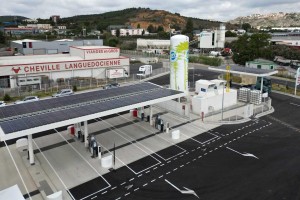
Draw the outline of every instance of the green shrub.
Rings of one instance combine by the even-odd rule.
[[[4,101],[11,101],[12,98],[11,97],[9,94],[5,94],[5,96],[3,98]]]
[[[73,85],[73,91],[76,92],[77,90],[77,86],[75,85]]]

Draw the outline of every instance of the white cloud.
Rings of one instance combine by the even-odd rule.
[[[67,17],[77,15],[92,14],[96,14],[133,7],[139,7],[169,11],[174,13],[177,12],[184,16],[195,17],[203,19],[213,19],[222,21],[226,21],[237,17],[258,13],[283,12],[298,12],[297,8],[299,8],[300,6],[299,0],[271,0],[267,1],[257,0],[234,0],[230,1],[222,0],[174,0],[170,1],[154,0],[131,0],[129,1],[119,0],[44,0],[3,0],[6,1],[1,4],[0,11],[1,15],[19,15],[31,18],[48,18],[52,15],[59,15],[62,17]]]

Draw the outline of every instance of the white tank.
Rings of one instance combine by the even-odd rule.
[[[225,38],[226,28],[224,24],[222,22],[220,25],[219,35],[218,42],[219,40],[218,48],[224,48],[225,42]]]
[[[183,35],[176,35],[171,37],[170,43],[170,85],[171,89],[182,91],[186,93],[188,93],[188,57],[189,43],[189,39],[187,36]]]

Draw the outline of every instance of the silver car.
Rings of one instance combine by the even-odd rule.
[[[71,95],[73,94],[73,90],[71,89],[62,89],[62,90],[52,95],[52,97],[59,97]]]
[[[0,101],[0,107],[4,107],[6,104],[4,101]]]
[[[35,96],[29,96],[27,97],[26,97],[22,100],[18,100],[13,104],[20,104],[30,102],[39,101],[40,100],[39,97]]]

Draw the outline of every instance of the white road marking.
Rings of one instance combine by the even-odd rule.
[[[95,196],[90,199],[98,198],[97,197],[97,196]]]
[[[151,182],[155,182],[156,180],[157,179],[153,179],[152,181],[151,179]]]
[[[122,198],[120,197],[119,197],[114,200],[120,200]]]
[[[124,182],[120,184],[121,186],[125,184],[127,182]]]
[[[164,176],[162,175],[160,176],[158,177],[161,178]]]
[[[154,168],[152,169],[155,170],[158,168],[156,167]]]
[[[181,168],[185,165],[181,165],[180,168]]]
[[[145,172],[146,174],[150,172],[151,171],[147,171]]]
[[[201,158],[203,156],[198,156],[198,158]]]
[[[146,183],[142,186],[144,187],[148,185],[148,183]]]
[[[113,190],[117,188],[117,186],[116,186],[112,188],[110,189]]]
[[[177,190],[183,194],[192,194],[198,198],[200,197],[195,193],[196,192],[188,188],[184,187],[185,190],[181,190],[166,179],[164,180]]]
[[[252,154],[248,153],[241,153],[235,150],[228,147],[225,147],[228,149],[243,156],[252,157],[258,159],[259,159],[259,158]]]
[[[189,162],[186,163],[187,165],[191,163]]]
[[[165,174],[170,174],[171,172],[170,171]]]
[[[100,194],[104,194],[108,192],[106,191],[105,191]]]
[[[134,192],[138,190],[139,190],[139,188],[135,188],[137,189],[134,189]]]
[[[173,171],[175,171],[179,168],[174,168]]]
[[[170,161],[166,162],[168,163],[172,162]]]
[[[128,196],[130,193],[131,192],[127,193],[123,196]]]
[[[140,174],[140,175],[137,176],[139,177],[144,176],[142,175],[144,174]]]
[[[132,178],[128,181],[131,181],[135,179],[136,178]]]

